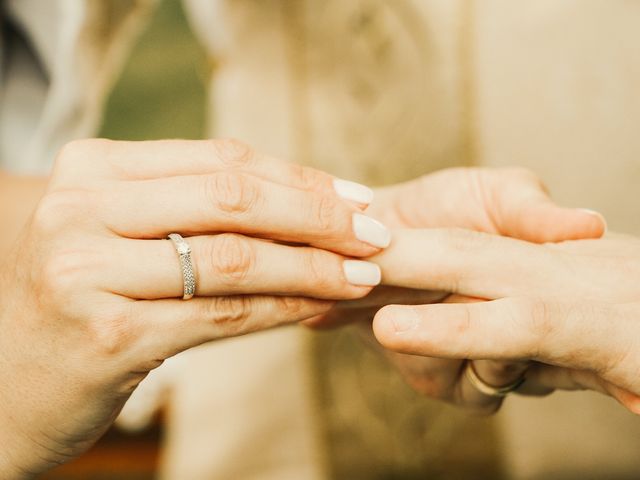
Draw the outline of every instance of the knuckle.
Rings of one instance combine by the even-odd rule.
[[[304,190],[321,191],[327,187],[329,183],[329,177],[324,173],[309,167],[306,167],[298,164],[292,163],[290,168],[292,169],[295,183],[298,187]]]
[[[129,326],[128,317],[125,313],[113,312],[94,319],[89,323],[90,335],[90,340],[94,350],[102,357],[114,357],[122,354],[128,350],[133,340],[133,334]]]
[[[516,328],[523,326],[529,337],[524,353],[530,358],[538,358],[541,354],[540,350],[545,343],[545,340],[555,333],[556,324],[550,313],[550,306],[544,299],[532,298],[520,298],[512,301],[506,312],[509,317],[509,323]]]
[[[335,289],[335,283],[332,279],[327,270],[327,265],[329,265],[327,256],[323,251],[313,248],[309,248],[306,256],[305,267],[306,271],[305,278],[308,286],[314,290],[319,292],[328,293]]]
[[[232,215],[238,215],[246,213],[250,211],[256,207],[260,198],[260,194],[258,186],[256,182],[247,176],[235,173],[227,172],[220,172],[207,177],[204,183],[205,193],[205,198],[220,211]]]
[[[115,142],[107,139],[78,139],[67,143],[61,148],[56,156],[54,163],[54,172],[64,171],[70,168],[75,168],[81,162],[85,162],[92,158],[96,158],[97,154],[106,151]]]
[[[209,141],[215,155],[225,167],[234,168],[247,167],[255,161],[255,151],[248,145],[236,139],[216,139]]]
[[[250,242],[245,238],[240,235],[234,234],[222,234],[215,237],[213,241],[210,245],[211,250],[207,256],[211,262],[211,272],[220,277],[221,281],[235,284],[247,278],[254,268],[256,255]]]
[[[63,303],[67,303],[71,297],[85,287],[87,283],[86,279],[91,269],[90,263],[87,259],[88,255],[76,250],[64,250],[52,254],[44,263],[40,277],[40,284],[41,294],[45,297],[54,299]]]
[[[90,140],[74,140],[63,145],[56,156],[54,166],[57,167],[65,166],[74,163],[80,159],[87,150]]]
[[[336,229],[337,223],[337,203],[333,197],[324,195],[317,194],[312,196],[309,209],[310,211],[310,217],[314,224],[311,228],[315,231],[322,237],[327,237],[331,236],[331,232]]]
[[[249,297],[237,296],[227,296],[223,297],[214,298],[212,307],[213,309],[211,317],[215,326],[221,326],[225,329],[226,333],[231,335],[241,333],[244,329],[246,324],[252,313],[252,302]]]
[[[73,191],[69,190],[57,191],[47,193],[40,201],[34,213],[32,220],[32,226],[42,233],[49,233],[56,232],[68,224],[71,218],[77,219],[78,213],[83,209],[87,208],[89,197],[86,192],[77,190]]]
[[[284,313],[286,317],[291,318],[297,318],[306,311],[307,301],[300,297],[275,297],[276,306],[275,306],[277,311]]]
[[[550,313],[548,302],[538,299],[529,300],[529,306],[531,325],[532,329],[537,336],[542,339],[549,337],[555,331],[555,323]]]
[[[487,243],[487,236],[483,233],[471,230],[453,228],[442,230],[443,239],[442,240],[447,248],[458,253],[472,253],[482,248]]]

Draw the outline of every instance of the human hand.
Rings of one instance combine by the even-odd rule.
[[[367,212],[391,228],[459,228],[517,238],[536,243],[555,242],[575,239],[600,238],[604,232],[606,225],[601,215],[590,210],[560,207],[552,201],[545,186],[533,172],[522,168],[512,167],[508,168],[454,168],[441,170],[408,182],[377,189],[375,198]]]
[[[601,237],[607,227],[602,215],[589,210],[560,207],[551,200],[545,187],[537,176],[528,170],[519,168],[453,168],[439,171],[408,182],[377,189],[375,198],[367,210],[368,214],[378,219],[391,228],[459,228],[517,238],[537,243]],[[366,317],[363,312],[375,313],[370,309],[392,303],[416,304],[440,301],[449,294],[442,292],[427,292],[423,290],[380,286],[365,298],[352,302],[343,302],[326,314],[317,317],[304,324],[314,328],[331,328],[351,321],[356,317]]]
[[[114,142],[102,140],[84,140],[67,145],[60,154],[48,189],[26,230],[3,264],[0,279],[0,470],[1,478],[25,478],[84,452],[108,427],[130,394],[149,371],[174,354],[204,342],[298,321],[327,311],[336,300],[364,297],[379,280],[379,269],[373,264],[348,258],[369,256],[389,244],[389,231],[361,213],[371,198],[367,188],[334,179],[327,174],[259,155],[237,141],[207,141]],[[184,285],[176,248],[166,237],[170,232],[181,232],[192,247],[197,289],[194,300],[181,301]]]
[[[640,285],[640,241],[634,237],[612,236],[597,240],[585,240],[539,245],[497,236],[461,230],[413,230],[398,233],[389,252],[376,257],[384,271],[385,281],[393,285],[449,291],[490,300],[471,304],[443,304],[416,306],[388,306],[379,311],[373,322],[375,336],[381,344],[392,351],[406,354],[462,360],[536,361],[527,371],[520,393],[543,394],[555,389],[593,389],[612,396],[632,411],[640,414]]]
[[[591,211],[559,207],[551,201],[543,184],[532,172],[518,168],[495,169],[477,168],[455,168],[437,172],[406,183],[379,189],[368,213],[384,221],[387,225],[403,228],[429,228],[456,227],[520,238],[533,242],[554,242],[576,238],[597,238],[602,235],[606,226],[602,217]],[[415,389],[424,394],[481,412],[493,412],[501,405],[501,399],[484,395],[471,386],[463,373],[465,361],[407,355],[386,351],[386,355]],[[316,328],[325,328],[356,321],[364,322],[363,335],[370,336],[370,320],[382,306],[390,304],[414,305],[444,301],[449,303],[476,301],[475,299],[440,291],[422,290],[420,285],[413,289],[380,286],[363,299],[343,302],[329,312],[305,323]],[[489,384],[498,386],[510,384],[529,367],[529,362],[476,361],[474,367],[480,377]]]

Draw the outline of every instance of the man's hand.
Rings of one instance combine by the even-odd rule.
[[[604,239],[571,241],[555,244],[536,245],[518,240],[466,231],[445,229],[396,231],[394,247],[387,253],[376,257],[385,272],[386,282],[400,286],[422,286],[426,289],[449,290],[490,300],[474,304],[405,306],[388,306],[378,312],[373,324],[376,337],[387,349],[406,354],[463,360],[489,359],[505,362],[535,361],[523,386],[523,393],[544,393],[554,389],[593,389],[614,397],[633,412],[640,414],[640,286],[640,240],[632,237],[611,235]]]
[[[441,228],[452,227],[512,237],[537,243],[556,242],[572,239],[597,238],[603,235],[607,225],[602,216],[590,210],[563,208],[553,203],[541,181],[532,172],[517,168],[501,169],[458,168],[440,171],[406,183],[379,189],[368,213],[394,228]],[[449,360],[438,359],[386,351],[385,353],[415,389],[424,394],[483,412],[492,412],[500,406],[500,400],[482,394],[472,387],[463,375],[464,359]],[[406,278],[404,283],[393,283],[402,287],[379,287],[363,299],[351,302],[343,302],[329,313],[306,323],[316,328],[324,328],[355,321],[363,322],[365,335],[371,336],[371,319],[380,306],[391,304],[415,305],[440,302],[455,303],[479,301],[473,298],[445,293],[455,291],[455,285],[442,285],[448,288],[426,288],[422,279],[431,277],[434,273],[426,268],[422,270],[411,269],[411,279]],[[529,362],[476,361],[474,367],[481,379],[491,385],[499,386],[509,384],[528,368]],[[549,393],[551,389],[536,389],[535,394]],[[406,262],[411,263],[411,254],[407,252]],[[383,284],[387,274],[383,268]],[[384,265],[388,269],[394,268],[392,264]],[[400,255],[404,253],[396,248],[395,252]],[[393,275],[402,274],[394,269]]]

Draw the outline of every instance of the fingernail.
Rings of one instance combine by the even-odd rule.
[[[380,248],[384,248],[388,247],[391,241],[391,235],[389,230],[382,224],[373,218],[357,213],[353,214],[353,227],[356,238],[373,246]]]
[[[357,203],[368,205],[373,201],[374,194],[373,190],[366,186],[361,184],[341,179],[334,179],[333,184],[334,184],[334,188],[337,194],[344,199],[356,202]]]
[[[410,307],[406,307],[402,308],[396,308],[391,311],[394,312],[390,314],[392,323],[396,333],[404,333],[411,330],[415,328],[418,323],[418,316],[414,309]]]
[[[593,215],[601,219],[605,226],[604,233],[607,233],[608,229],[608,225],[606,220],[604,216],[601,213],[591,209],[583,208],[579,208],[578,210],[588,214]]]
[[[354,260],[345,260],[343,263],[343,269],[347,281],[353,285],[362,286],[377,286],[381,281],[381,271],[379,266],[371,262]]]

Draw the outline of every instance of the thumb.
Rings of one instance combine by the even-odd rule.
[[[494,224],[500,234],[536,243],[555,242],[580,239],[599,238],[606,232],[606,221],[602,215],[592,210],[560,207],[551,200],[545,187],[535,174],[523,169],[508,169],[486,177],[489,194],[485,196],[494,204],[488,206],[493,215]]]

